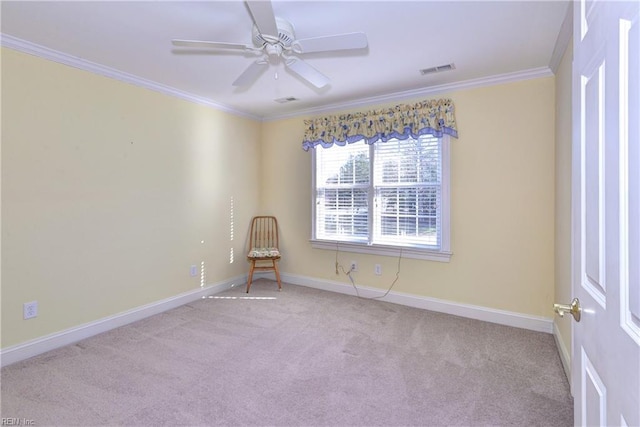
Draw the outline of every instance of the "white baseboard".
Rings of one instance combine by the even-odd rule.
[[[246,275],[239,276],[202,288],[187,292],[162,300],[148,304],[120,313],[62,331],[9,347],[0,350],[0,366],[6,366],[63,346],[68,345],[93,336],[166,311],[197,300],[209,295],[219,293],[232,287],[246,283]]]
[[[392,291],[385,298],[379,300],[397,304],[469,318],[551,334],[553,330],[553,320],[549,318],[527,315],[519,313],[471,305]],[[285,273],[281,273],[282,282],[336,292],[356,296],[355,290],[352,285],[338,282],[313,278]],[[380,289],[367,287],[358,285],[359,294],[363,297],[378,297],[384,295],[385,291]]]
[[[565,345],[558,328],[556,323],[554,321],[553,326],[553,333],[559,353],[564,370],[570,385],[572,384],[571,379],[571,357],[569,351]]]
[[[234,286],[246,284],[246,275],[242,275],[203,288],[194,290],[95,321],[0,350],[0,366],[6,366],[52,350],[163,312],[197,300],[203,297],[221,292]],[[432,298],[396,292],[390,292],[382,301],[484,321],[541,332],[557,334],[552,319],[454,302]],[[282,282],[356,296],[354,288],[350,284],[285,273],[281,273]],[[375,288],[357,286],[361,297],[377,297],[383,295],[385,291]],[[564,368],[568,373],[569,361],[568,353],[561,341],[557,339]],[[257,273],[254,278],[262,278],[275,279],[271,273]]]

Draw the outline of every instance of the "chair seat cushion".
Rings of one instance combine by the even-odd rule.
[[[274,247],[270,248],[252,248],[248,254],[248,258],[276,258],[280,257],[280,253],[278,249]]]

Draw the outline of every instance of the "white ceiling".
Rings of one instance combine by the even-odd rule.
[[[332,79],[324,89],[316,89],[285,69],[282,64],[273,66],[248,88],[233,88],[232,83],[256,57],[237,52],[176,48],[170,43],[173,38],[235,42],[251,44],[252,19],[243,1],[167,1],[59,2],[2,1],[1,24],[4,44],[10,47],[17,44],[47,48],[158,84],[244,114],[265,119],[293,115],[299,112],[342,106],[373,99],[391,99],[402,95],[428,93],[430,89],[467,81],[505,75],[526,75],[548,69],[568,6],[565,1],[281,1],[273,0],[275,15],[290,21],[294,26],[297,38],[302,38],[358,31],[367,33],[369,47],[365,49],[335,54],[306,54],[304,60]],[[422,76],[418,70],[454,62],[456,70]],[[293,96],[299,100],[284,104],[276,103],[274,99]]]

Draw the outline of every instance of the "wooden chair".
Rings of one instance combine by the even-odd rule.
[[[276,218],[272,216],[257,216],[252,219],[249,241],[249,250],[247,257],[250,264],[250,269],[248,277],[247,288],[246,292],[249,293],[252,281],[254,271],[274,271],[278,285],[280,291],[282,287],[278,266],[278,262],[281,257],[279,249],[279,245],[278,226]],[[260,265],[255,264],[260,263]]]

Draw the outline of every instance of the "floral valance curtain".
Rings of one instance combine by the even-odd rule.
[[[392,108],[325,117],[305,120],[305,133],[302,147],[306,151],[319,145],[327,148],[335,144],[342,146],[346,144],[364,139],[369,145],[379,141],[385,142],[394,138],[400,139],[415,138],[427,134],[439,137],[447,134],[457,138],[457,129],[454,113],[454,105],[450,99],[440,99],[438,100],[428,100],[412,104],[401,104]]]

